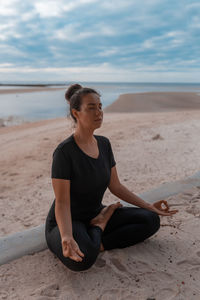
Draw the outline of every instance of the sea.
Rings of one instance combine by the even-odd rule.
[[[42,91],[30,93],[23,93],[17,92],[13,94],[0,94],[0,126],[6,126],[19,124],[25,122],[32,122],[40,120],[67,116],[69,112],[69,108],[64,96],[67,89],[73,82],[67,82],[69,83],[61,82],[52,83],[46,82],[25,82],[15,83],[5,82],[0,84],[0,90],[4,89],[8,90],[17,89],[29,89],[39,85],[48,86],[49,88],[60,87],[64,89],[48,91]],[[121,94],[134,93],[161,92],[194,92],[200,95],[200,83],[135,83],[127,82],[129,83],[112,82],[79,82],[82,86],[96,89],[101,95],[101,100],[104,108],[113,102],[116,101]]]

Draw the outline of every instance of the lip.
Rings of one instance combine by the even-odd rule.
[[[94,121],[102,121],[102,119],[97,119]]]

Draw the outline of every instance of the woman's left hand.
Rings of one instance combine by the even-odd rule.
[[[160,215],[167,216],[171,216],[179,211],[177,210],[171,210],[170,212],[169,207],[169,206],[166,200],[162,200],[158,201],[152,204],[151,209],[153,211]],[[162,205],[162,203],[165,207],[163,209]]]

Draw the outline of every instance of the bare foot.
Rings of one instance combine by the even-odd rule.
[[[100,248],[100,252],[104,251],[104,248],[102,243],[101,242]]]
[[[94,218],[90,221],[90,224],[94,226],[98,226],[104,231],[105,228],[108,221],[112,215],[116,208],[121,207],[122,207],[122,204],[120,202],[116,202],[118,203],[112,204],[102,209],[100,213]]]

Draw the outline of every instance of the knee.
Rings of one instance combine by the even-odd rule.
[[[148,211],[149,229],[154,233],[159,230],[160,226],[160,218],[158,214],[154,212],[150,211]]]
[[[99,252],[100,251],[96,252],[84,251],[84,256],[80,262],[77,262],[69,258],[67,258],[63,261],[62,262],[70,269],[77,272],[82,271],[88,270],[95,262]]]

